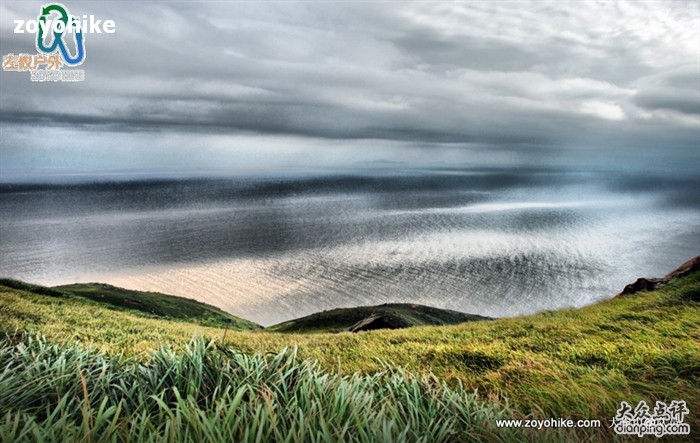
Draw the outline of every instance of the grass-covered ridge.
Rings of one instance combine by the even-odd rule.
[[[448,326],[373,331],[360,334],[285,334],[265,332],[238,332],[181,321],[148,318],[124,311],[114,311],[84,299],[48,296],[0,286],[0,324],[5,331],[31,331],[45,335],[50,342],[73,344],[77,341],[112,355],[123,352],[143,362],[161,344],[181,351],[194,334],[249,355],[270,352],[276,354],[286,347],[298,346],[298,359],[315,361],[330,374],[377,374],[385,369],[380,360],[418,376],[432,374],[455,387],[458,380],[468,392],[476,390],[480,399],[507,399],[512,413],[546,418],[557,417],[610,420],[621,402],[686,400],[691,413],[686,419],[694,430],[699,427],[700,368],[700,272],[676,279],[656,290],[617,298],[583,308],[549,312],[509,319],[501,319]],[[595,438],[604,441],[609,434]]]
[[[232,315],[218,308],[192,299],[160,293],[131,290],[100,283],[75,284],[52,287],[47,287],[9,278],[0,278],[0,288],[11,288],[34,294],[45,295],[62,299],[71,299],[77,302],[76,306],[91,306],[95,308],[106,308],[146,317],[188,322],[206,326],[221,327],[244,331],[261,329],[261,325]]]
[[[192,299],[153,292],[135,291],[99,283],[87,283],[58,286],[49,290],[89,299],[101,304],[105,304],[113,308],[146,314],[150,316],[195,322],[203,325],[225,327],[241,330],[253,330],[260,329],[259,325],[227,313],[218,308]],[[36,289],[30,292],[37,292]]]
[[[7,288],[19,289],[20,290],[37,294],[46,295],[56,297],[64,297],[67,295],[63,292],[52,288],[39,285],[32,284],[19,280],[8,278],[0,278],[0,286],[3,286]]]
[[[297,333],[316,332],[343,332],[364,319],[377,318],[391,327],[396,329],[419,326],[451,325],[469,321],[484,320],[489,318],[480,316],[449,310],[414,304],[385,304],[374,306],[365,306],[350,308],[341,308],[315,313],[308,316],[292,320],[266,328],[266,330],[273,332]]]

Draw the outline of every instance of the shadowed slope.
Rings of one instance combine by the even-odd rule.
[[[265,330],[273,332],[292,332],[296,333],[317,332],[340,332],[350,330],[357,332],[364,330],[381,329],[399,329],[416,326],[428,326],[449,325],[478,320],[487,320],[487,317],[463,313],[455,311],[414,304],[385,304],[374,306],[366,306],[351,308],[342,308],[324,311],[269,327]]]

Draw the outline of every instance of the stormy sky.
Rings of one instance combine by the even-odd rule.
[[[84,83],[32,83],[28,73],[2,72],[0,78],[0,179],[58,173],[100,174],[112,171],[174,172],[255,171],[310,167],[340,168],[375,164],[448,165],[479,163],[518,164],[617,164],[689,168],[697,173],[700,163],[700,3],[696,1],[633,2],[526,2],[522,1],[416,2],[95,2],[63,1],[73,15],[91,14],[116,21],[116,34],[87,34]],[[0,53],[35,53],[33,34],[13,34],[14,19],[34,19],[44,2],[0,2]]]

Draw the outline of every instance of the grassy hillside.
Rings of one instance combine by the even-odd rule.
[[[515,416],[558,417],[610,420],[621,402],[686,400],[691,413],[686,419],[695,430],[699,425],[700,371],[700,273],[696,272],[653,291],[617,298],[580,309],[572,309],[507,319],[464,323],[460,325],[372,331],[360,334],[284,334],[265,332],[236,332],[189,322],[148,318],[125,311],[114,311],[84,299],[48,296],[0,286],[0,325],[7,331],[32,331],[45,335],[50,342],[87,345],[112,355],[122,352],[140,361],[146,360],[153,350],[164,344],[180,352],[194,334],[249,355],[279,352],[286,347],[298,346],[298,359],[318,361],[320,368],[332,374],[381,374],[388,364],[402,367],[410,374],[433,374],[456,389],[459,380],[467,393],[476,390],[481,401],[495,401]],[[594,439],[602,441],[610,437],[606,430],[580,432],[595,432]]]
[[[489,318],[476,315],[467,314],[455,311],[414,304],[384,304],[382,305],[335,309],[321,312],[266,328],[266,330],[273,332],[297,333],[342,332],[363,320],[378,315],[395,329],[418,326],[426,326],[449,325],[478,320],[484,320]]]
[[[6,278],[0,278],[0,286],[4,286],[10,288],[19,289],[28,292],[56,297],[65,297],[66,295],[64,292],[48,287],[37,285],[14,279]]]
[[[14,279],[0,278],[0,287],[11,288],[20,290],[35,294],[61,298],[71,298],[85,301],[90,300],[94,302],[92,306],[106,307],[152,318],[160,318],[186,321],[208,326],[229,328],[239,330],[256,330],[262,327],[247,320],[236,317],[217,308],[191,299],[153,292],[135,291],[97,283],[64,285],[53,288],[33,284]]]
[[[74,284],[56,287],[49,289],[59,292],[89,299],[99,303],[108,305],[114,309],[133,311],[151,316],[194,322],[204,325],[226,327],[239,330],[258,330],[260,326],[252,322],[236,317],[217,308],[191,299],[153,292],[147,292],[124,289],[105,284],[95,283],[87,284]],[[37,292],[35,288],[32,292]]]

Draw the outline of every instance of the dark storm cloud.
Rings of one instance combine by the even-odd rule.
[[[79,3],[67,5],[73,14],[91,14],[117,22],[116,34],[87,35],[86,81],[79,84],[34,84],[25,73],[1,73],[0,117],[6,161],[22,158],[15,153],[20,145],[35,159],[31,140],[21,132],[36,127],[71,132],[72,146],[89,145],[92,133],[134,133],[133,144],[153,149],[153,137],[146,142],[138,134],[265,135],[333,140],[386,140],[423,148],[446,143],[480,150],[505,148],[534,154],[538,149],[580,150],[608,148],[635,152],[661,145],[686,155],[698,148],[700,120],[699,20],[698,3],[566,2],[561,4],[534,2],[396,3],[259,3],[227,2],[128,3]],[[2,2],[1,53],[34,52],[32,35],[13,35],[13,19],[35,17],[38,3]]]
[[[641,89],[634,99],[635,104],[649,110],[663,109],[696,116],[700,114],[700,69],[697,63],[691,62],[674,69],[651,76],[641,80]]]
[[[696,115],[700,114],[700,95],[696,94],[686,95],[679,91],[678,93],[668,93],[662,91],[658,92],[651,92],[643,94],[635,98],[635,103],[642,107],[653,110],[658,109],[664,109],[692,115]]]

